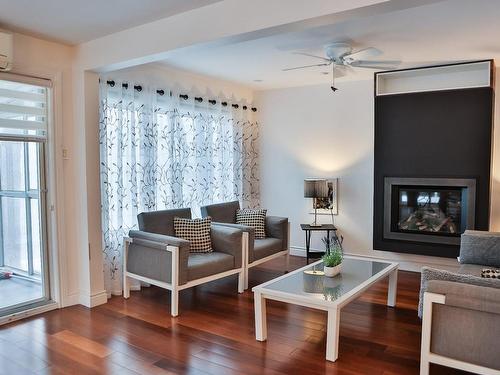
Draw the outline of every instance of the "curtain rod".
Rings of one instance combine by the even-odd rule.
[[[106,83],[113,88],[116,84],[114,80],[107,80]],[[155,91],[158,95],[162,96],[165,94],[165,90],[159,89]],[[143,90],[141,85],[134,85],[133,88],[139,92]],[[179,94],[179,98],[186,100],[190,97],[186,94]],[[201,97],[194,97],[194,100],[200,103],[205,100]],[[218,102],[214,99],[208,99],[208,103],[214,105]],[[231,106],[236,109],[239,108],[240,105],[236,103],[232,103]],[[223,100],[220,104],[225,107],[228,106],[229,103]],[[122,88],[128,89],[129,83],[122,83]],[[256,112],[258,108],[254,107],[250,107],[252,112]],[[243,110],[247,110],[248,108],[245,104],[242,107]],[[168,93],[172,96],[172,90]]]

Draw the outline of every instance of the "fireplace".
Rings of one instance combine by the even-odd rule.
[[[387,177],[384,180],[384,239],[456,245],[460,244],[460,235],[467,229],[474,229],[476,190],[476,179],[430,178],[409,178]]]

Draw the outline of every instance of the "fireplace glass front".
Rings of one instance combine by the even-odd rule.
[[[452,187],[423,187],[401,186],[394,186],[397,192],[394,196],[397,200],[397,214],[394,218],[394,224],[397,231],[404,232],[450,236],[459,236],[465,229],[465,222],[462,211],[464,207],[463,200],[465,199],[462,188]]]
[[[387,177],[385,181],[384,204],[384,237],[388,239],[436,243],[459,244],[460,236],[465,230],[474,228],[475,208],[475,179],[402,178]]]

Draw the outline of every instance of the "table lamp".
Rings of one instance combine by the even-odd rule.
[[[313,198],[314,214],[314,222],[309,226],[318,227],[322,225],[317,223],[317,207],[316,202],[317,198],[328,198],[328,185],[326,179],[304,179],[304,198]]]

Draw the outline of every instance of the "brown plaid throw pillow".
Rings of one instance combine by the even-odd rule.
[[[267,210],[265,209],[243,209],[237,210],[236,217],[236,223],[239,224],[253,227],[255,230],[255,239],[261,239],[266,238],[265,227],[265,221]]]
[[[207,253],[212,252],[210,229],[211,225],[211,218],[209,217],[201,219],[191,219],[174,217],[174,228],[176,237],[184,239],[190,242],[190,252],[195,253]]]

